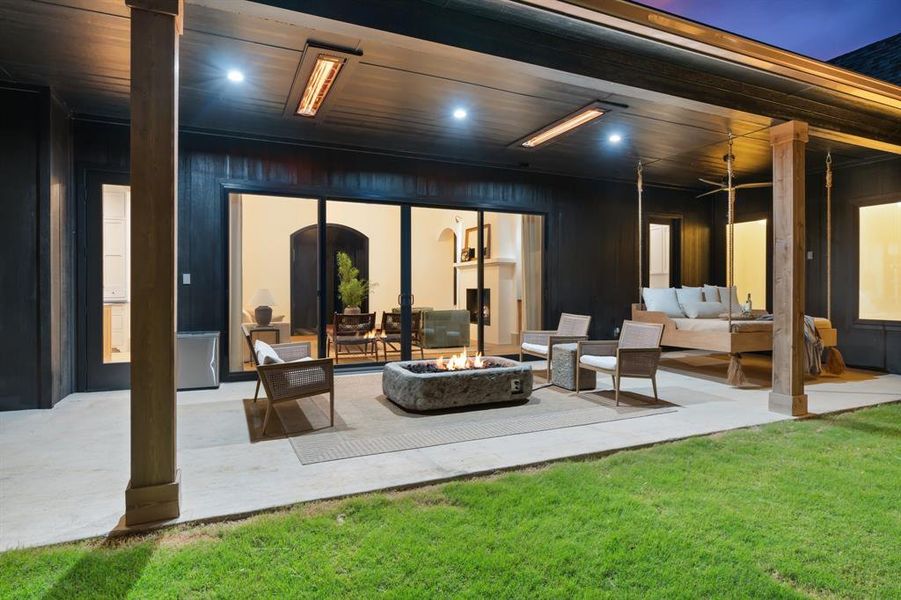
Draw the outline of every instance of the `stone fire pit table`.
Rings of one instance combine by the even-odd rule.
[[[384,395],[402,408],[413,411],[426,411],[485,404],[508,402],[529,399],[533,385],[532,369],[523,363],[499,357],[484,357],[487,367],[476,369],[416,373],[408,366],[434,364],[434,361],[412,361],[388,363],[384,369],[382,381]]]

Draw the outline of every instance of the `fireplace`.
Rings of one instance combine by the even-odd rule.
[[[470,323],[475,325],[478,321],[478,290],[474,288],[467,288],[466,293],[466,307],[470,314]],[[484,289],[482,294],[483,302],[484,325],[489,327],[491,314],[490,307],[491,289]]]

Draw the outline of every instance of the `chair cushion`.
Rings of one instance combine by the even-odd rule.
[[[590,366],[600,368],[607,370],[615,370],[617,360],[615,356],[596,356],[589,355],[580,357],[580,364],[584,364]]]
[[[522,349],[529,352],[547,355],[548,350],[548,346],[544,345],[529,343],[522,343]]]
[[[716,318],[727,309],[721,302],[689,302],[682,305],[687,317],[694,319],[699,318],[703,319],[708,318]]]
[[[662,312],[671,317],[683,317],[684,313],[679,305],[675,289],[673,288],[644,288],[643,293],[643,297],[648,311]]]
[[[296,363],[315,360],[313,358],[308,356],[309,357],[305,357],[294,360],[288,362],[292,363]]]
[[[285,317],[285,315],[273,315],[271,318],[271,322],[283,322]]]
[[[675,290],[679,304],[684,307],[687,303],[694,302],[703,302],[703,291],[701,287],[684,287],[684,286]]]
[[[709,302],[719,302],[720,300],[719,291],[717,287],[712,285],[704,284],[703,287],[704,301]]]
[[[268,344],[260,340],[256,340],[254,343],[254,347],[257,357],[258,364],[264,365],[267,364],[273,364],[282,363],[285,361],[279,357],[274,348]]]

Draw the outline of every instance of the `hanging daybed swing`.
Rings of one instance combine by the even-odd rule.
[[[698,319],[671,317],[663,312],[647,311],[642,301],[643,285],[643,266],[642,262],[643,242],[643,168],[640,161],[637,168],[638,212],[638,234],[639,298],[638,303],[632,305],[632,319],[636,321],[663,324],[664,330],[661,345],[675,348],[727,353],[731,357],[726,381],[729,385],[742,386],[747,384],[741,361],[742,353],[771,351],[773,346],[773,321],[740,318],[734,313],[733,294],[729,294],[728,311],[722,317],[713,319]],[[769,184],[754,184],[734,185],[734,173],[733,136],[730,132],[726,159],[726,178],[723,186],[716,191],[727,191],[727,227],[729,233],[727,247],[727,286],[730,290],[734,286],[734,256],[735,190],[744,187],[762,187]],[[837,341],[837,331],[833,328],[829,319],[816,318],[814,322],[823,344],[828,353],[827,371],[830,365],[836,366],[842,358],[835,348]],[[831,170],[828,175],[827,190],[831,189]],[[830,217],[829,204],[827,199],[827,223]],[[830,257],[827,251],[827,264]]]

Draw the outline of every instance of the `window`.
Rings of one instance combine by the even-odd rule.
[[[859,318],[866,319],[900,321],[901,317],[901,233],[901,202],[861,207],[859,213]]]
[[[766,304],[767,281],[766,270],[767,250],[766,243],[767,218],[754,221],[734,223],[735,240],[734,249],[734,285],[736,286],[739,300],[744,303],[749,293],[756,308],[764,308]],[[726,256],[726,269],[728,278],[730,268],[727,251]],[[726,229],[727,244],[729,237],[729,228],[727,224]]]

